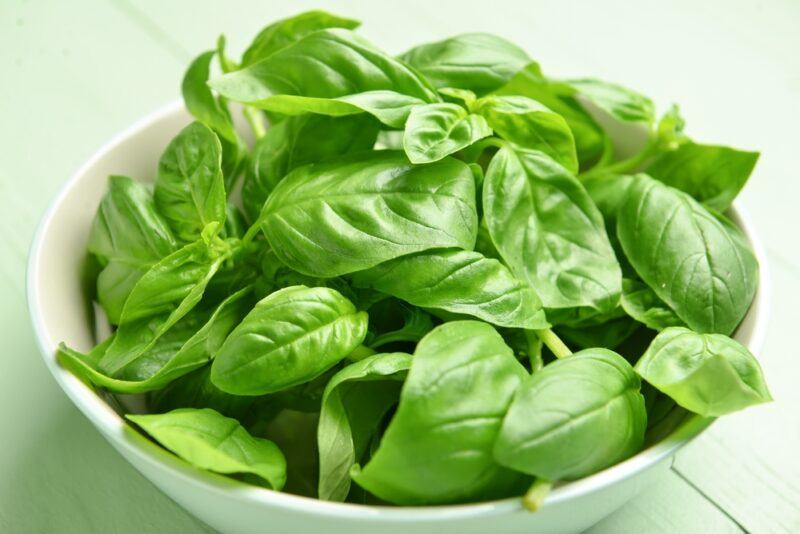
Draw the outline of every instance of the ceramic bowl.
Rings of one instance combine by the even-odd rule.
[[[41,352],[49,370],[65,393],[115,448],[152,483],[202,521],[222,532],[250,533],[319,532],[338,534],[358,532],[383,533],[448,534],[532,532],[576,532],[587,528],[628,501],[668,469],[676,451],[707,428],[711,421],[676,410],[659,440],[630,459],[587,478],[556,487],[537,513],[526,512],[517,498],[467,505],[399,508],[330,503],[255,487],[192,467],[131,429],[119,414],[119,404],[88,387],[59,365],[54,354],[58,343],[64,341],[77,349],[88,350],[94,343],[82,291],[80,274],[92,217],[106,189],[108,174],[125,174],[140,180],[152,180],[159,156],[173,136],[192,119],[178,101],[145,117],[105,145],[67,181],[42,219],[32,245],[27,274],[29,311]],[[755,354],[762,348],[767,317],[766,257],[745,214],[737,208],[730,214],[749,239],[761,264],[761,280],[756,299],[735,336]]]

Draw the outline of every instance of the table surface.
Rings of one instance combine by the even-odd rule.
[[[207,532],[207,528],[184,512],[129,466],[94,430],[51,379],[36,348],[25,305],[24,282],[25,261],[36,222],[58,188],[105,140],[144,114],[179,96],[180,79],[189,59],[212,46],[220,32],[227,34],[231,51],[239,52],[262,25],[295,12],[318,7],[363,20],[363,35],[390,52],[399,53],[410,45],[468,31],[494,31],[520,44],[554,76],[593,76],[623,83],[653,97],[662,110],[672,102],[680,103],[692,138],[762,151],[761,161],[738,202],[750,213],[767,249],[773,291],[768,340],[760,358],[776,402],[726,417],[678,454],[670,470],[657,484],[592,529],[601,533],[745,531],[800,532],[800,389],[796,386],[800,360],[794,336],[799,316],[795,300],[800,294],[800,264],[797,161],[800,106],[800,1],[714,1],[562,1],[322,1],[127,1],[75,0],[71,2],[3,0],[0,10],[0,226],[0,320],[4,350],[0,386],[0,532]]]

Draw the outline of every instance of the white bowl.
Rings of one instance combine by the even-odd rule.
[[[79,273],[85,254],[90,225],[111,174],[125,174],[139,180],[152,180],[159,156],[173,136],[191,120],[179,101],[145,117],[103,147],[67,181],[42,219],[32,245],[27,276],[29,310],[41,352],[50,371],[66,394],[118,451],[161,490],[192,513],[219,531],[243,533],[270,532],[311,532],[315,529],[331,534],[358,532],[385,533],[405,533],[412,527],[415,534],[454,533],[558,532],[575,532],[583,530],[621,506],[669,468],[672,455],[680,448],[704,430],[713,420],[690,415],[682,418],[665,438],[626,461],[587,478],[557,487],[535,515],[524,510],[518,498],[468,505],[399,508],[330,503],[255,487],[194,468],[135,432],[103,398],[58,364],[54,353],[61,340],[76,348],[88,350],[94,343],[84,304]],[[766,257],[746,217],[739,209],[731,214],[750,240],[761,265],[761,282],[754,302],[735,337],[757,354],[763,345],[768,310]]]

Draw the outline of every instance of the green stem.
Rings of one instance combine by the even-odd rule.
[[[253,132],[255,138],[259,139],[265,135],[266,130],[263,113],[259,110],[248,106],[244,106],[243,113]]]
[[[659,150],[657,142],[650,141],[639,153],[629,158],[606,165],[598,165],[579,175],[582,181],[600,174],[623,174],[637,169],[649,159],[658,153]]]
[[[550,329],[545,329],[535,331],[544,344],[550,349],[557,358],[563,358],[571,355],[573,353],[566,344]]]
[[[376,351],[364,345],[360,345],[347,356],[347,359],[354,362],[359,361],[367,357],[378,353]]]
[[[542,369],[543,365],[542,354],[541,355],[542,341],[536,332],[525,330],[524,332],[527,344],[528,355],[531,367],[531,373],[534,373]]]
[[[552,488],[552,482],[542,479],[537,479],[531,486],[524,496],[523,499],[523,505],[529,512],[536,512],[542,505]]]

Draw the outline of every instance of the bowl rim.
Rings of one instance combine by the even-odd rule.
[[[54,349],[60,340],[50,340],[39,304],[39,289],[36,283],[40,269],[43,245],[55,215],[70,190],[101,158],[136,134],[173,115],[184,112],[183,101],[176,100],[146,115],[115,135],[98,149],[60,188],[39,221],[29,252],[26,276],[27,304],[38,347],[50,372],[70,399],[112,445],[171,476],[204,490],[243,500],[258,506],[278,507],[301,513],[334,518],[387,520],[403,522],[463,519],[522,511],[520,497],[468,504],[400,507],[331,502],[253,486],[213,473],[195,468],[136,432],[91,388],[58,364]],[[705,430],[715,420],[691,414],[665,438],[626,460],[590,476],[555,487],[543,504],[546,508],[597,492],[640,473],[671,456]],[[759,285],[753,304],[758,311],[748,346],[752,352],[760,352],[764,344],[769,316],[770,282],[766,254],[745,210],[736,202],[734,210],[737,225],[742,229],[752,246],[760,267]]]

